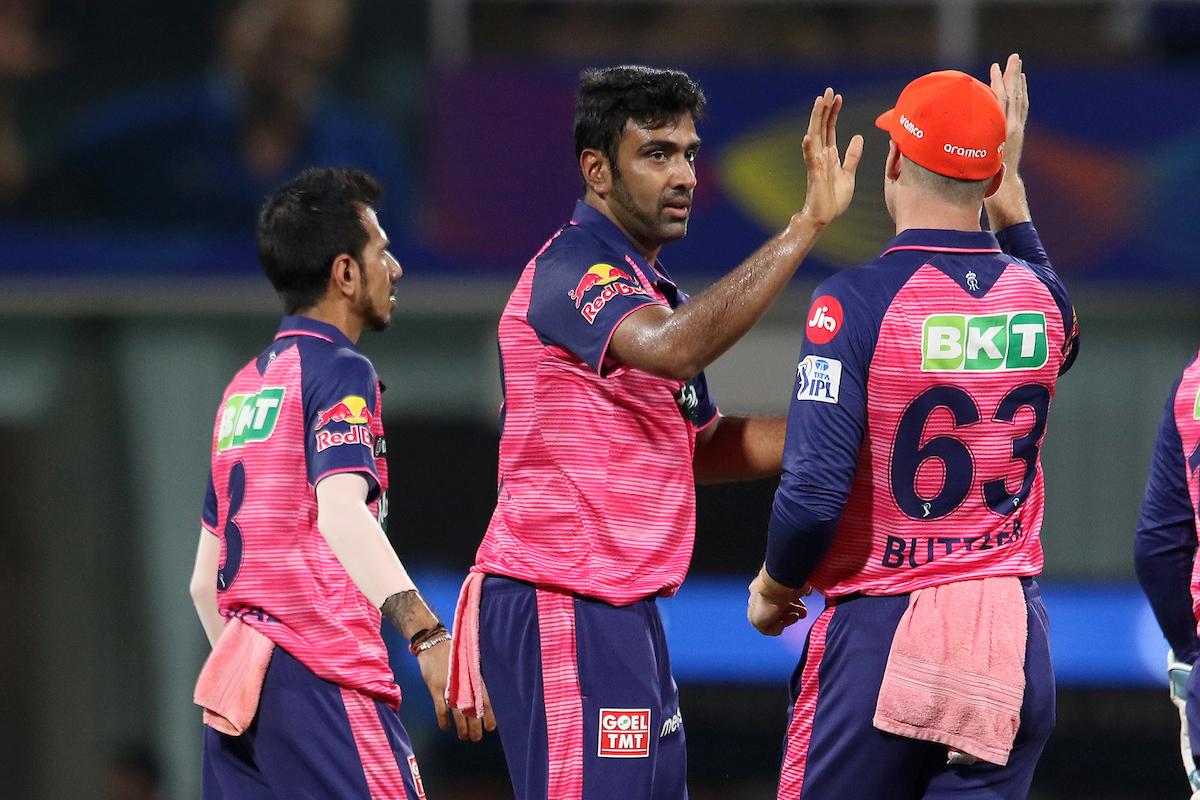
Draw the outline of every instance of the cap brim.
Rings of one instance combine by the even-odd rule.
[[[874,124],[879,128],[887,132],[891,133],[895,112],[895,107],[886,111],[877,117]]]

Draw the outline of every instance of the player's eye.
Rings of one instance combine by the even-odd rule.
[[[690,150],[685,153],[686,160],[690,163],[694,163],[698,155],[698,150]]]

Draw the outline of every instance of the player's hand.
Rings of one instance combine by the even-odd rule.
[[[1006,136],[1003,160],[1006,176],[997,192],[985,200],[990,226],[993,231],[1031,220],[1023,182],[1018,172],[1023,150],[1026,126],[1029,110],[1029,99],[1027,79],[1019,55],[1014,53],[1009,56],[1003,70],[998,63],[992,63],[990,70],[990,85],[1005,113],[1006,119]]]
[[[854,192],[856,170],[863,152],[863,136],[853,136],[842,160],[839,154],[836,137],[836,123],[843,101],[841,96],[828,87],[823,94],[815,99],[807,131],[803,140],[803,149],[807,173],[807,188],[804,206],[800,213],[810,218],[820,227],[828,225],[848,208]]]
[[[808,615],[801,597],[811,592],[811,587],[806,585],[800,589],[795,589],[782,585],[770,578],[764,567],[749,586],[749,595],[747,617],[750,623],[761,633],[768,636],[778,636],[787,627]]]
[[[1180,742],[1181,754],[1185,771],[1194,797],[1200,795],[1200,774],[1195,765],[1190,742],[1186,709],[1188,698],[1188,689],[1192,672],[1192,665],[1176,660],[1173,652],[1168,653],[1168,668],[1169,688],[1171,700],[1179,711],[1181,727]]]
[[[439,726],[444,731],[449,731],[452,718],[459,739],[465,741],[481,741],[484,731],[495,731],[496,724],[489,703],[483,719],[464,715],[457,709],[450,709],[445,699],[448,675],[449,660],[452,644],[449,640],[420,653],[417,657],[422,677],[431,694]]]

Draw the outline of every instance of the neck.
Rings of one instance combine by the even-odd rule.
[[[602,214],[614,224],[634,246],[637,251],[645,260],[647,264],[653,265],[662,247],[661,243],[651,243],[640,240],[621,220],[607,201],[597,195],[589,189],[585,195],[584,202]]]
[[[935,198],[913,192],[907,192],[900,187],[896,203],[895,221],[897,234],[912,228],[978,232],[982,230],[980,222],[981,209],[950,204]]]
[[[333,326],[345,335],[352,343],[356,344],[361,336],[363,329],[362,321],[343,304],[335,305],[326,302],[322,302],[315,306],[297,311],[296,315],[319,321]]]

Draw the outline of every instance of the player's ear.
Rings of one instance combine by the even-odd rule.
[[[599,149],[587,148],[580,155],[580,167],[582,178],[589,189],[602,198],[606,197],[611,190],[612,184],[611,166],[608,159]]]
[[[1006,174],[1006,166],[1002,163],[999,171],[992,179],[985,194],[985,198],[990,197],[996,193],[1000,187]]]
[[[889,141],[889,149],[887,158],[885,164],[885,179],[893,182],[899,179],[901,171],[901,155],[894,141]]]
[[[360,274],[357,262],[348,254],[343,253],[337,256],[332,263],[330,273],[330,288],[338,295],[349,297],[353,297],[357,290]]]

